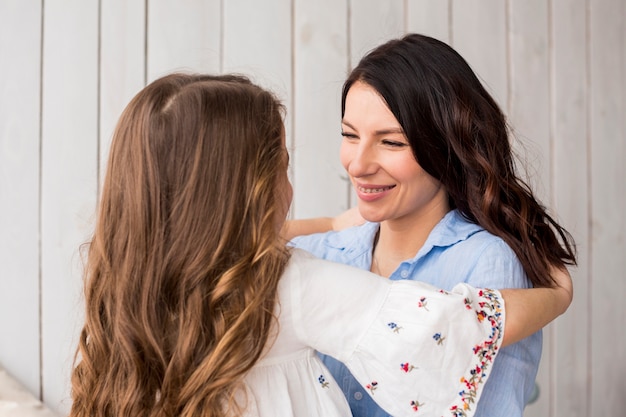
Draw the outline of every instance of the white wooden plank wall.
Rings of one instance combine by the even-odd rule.
[[[589,238],[590,260],[589,311],[591,323],[590,352],[590,366],[592,370],[592,383],[590,387],[590,412],[600,415],[617,415],[624,414],[622,403],[625,397],[624,371],[626,371],[626,339],[624,335],[626,308],[622,295],[626,292],[626,282],[623,278],[626,267],[626,172],[625,168],[626,148],[625,133],[626,99],[626,29],[625,20],[626,6],[623,0],[590,0],[588,21],[589,39],[589,133],[590,145],[588,149],[590,174],[590,234]],[[616,323],[606,322],[607,317],[615,317]]]
[[[578,243],[578,267],[571,272],[575,283],[575,296],[568,313],[550,326],[553,333],[544,333],[550,348],[545,347],[540,372],[542,387],[539,403],[528,408],[528,413],[536,416],[553,415],[579,417],[601,415],[598,410],[590,408],[590,382],[601,386],[607,383],[600,375],[604,373],[596,369],[590,372],[589,347],[595,326],[591,328],[590,309],[590,237],[589,228],[590,186],[589,150],[591,139],[589,132],[589,115],[588,54],[589,44],[586,8],[569,0],[557,0],[552,2],[549,12],[551,109],[550,118],[552,149],[552,160],[549,164],[552,194],[551,203],[561,219]],[[617,246],[611,251],[615,257],[624,252],[624,247]],[[611,349],[602,351],[608,359],[615,352]],[[615,177],[609,177],[605,180],[621,182]],[[611,407],[616,412],[618,403],[614,402]],[[608,326],[619,326],[619,319]],[[625,338],[617,329],[618,338]],[[549,407],[553,408],[552,414],[547,414]],[[552,400],[546,402],[545,393]],[[601,394],[596,400],[602,401]]]
[[[44,400],[52,401],[55,408],[65,409],[69,404],[66,387],[69,383],[69,373],[81,312],[80,298],[81,282],[80,278],[81,260],[77,248],[88,239],[96,205],[98,156],[98,68],[99,10],[98,1],[68,0],[48,0],[43,3],[42,96],[41,124],[41,218],[40,238],[41,242],[41,294],[41,389]]]
[[[39,342],[40,324],[40,234],[40,164],[41,20],[41,7],[28,7],[27,3],[16,0],[11,2],[0,2],[0,361],[9,373],[19,375],[21,382],[36,395],[40,395],[40,346]]]
[[[386,40],[410,31],[425,33],[450,43],[465,57],[507,113],[516,135],[515,148],[528,168],[528,181],[578,241],[580,266],[573,271],[576,293],[571,309],[545,330],[544,353],[538,379],[540,398],[526,408],[526,417],[622,415],[626,368],[626,279],[626,116],[626,8],[624,0],[300,0],[0,0],[0,363],[30,390],[63,415],[69,408],[69,374],[81,318],[81,262],[78,247],[88,239],[112,132],[122,108],[141,87],[159,76],[174,70],[242,73],[276,92],[288,108],[286,123],[292,157],[291,176],[295,189],[292,216],[334,215],[351,205],[353,196],[338,158],[340,89],[345,75],[366,51]]]

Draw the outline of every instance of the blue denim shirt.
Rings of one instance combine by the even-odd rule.
[[[415,257],[401,263],[391,276],[392,280],[406,279],[423,281],[449,291],[458,282],[465,282],[475,287],[492,288],[528,288],[530,284],[519,261],[510,247],[501,239],[487,232],[483,228],[464,219],[457,211],[453,210],[446,215],[433,230]],[[542,334],[539,332],[521,341],[502,349],[495,361],[491,375],[486,384],[475,415],[479,417],[522,417],[525,404],[532,394],[542,350]],[[291,243],[295,246],[306,250],[321,258],[370,270],[374,237],[379,227],[377,223],[366,224],[337,232],[330,232],[297,237]],[[390,416],[377,406],[364,388],[360,386],[343,364],[330,357],[321,355],[325,364],[341,387],[355,417],[385,417]]]

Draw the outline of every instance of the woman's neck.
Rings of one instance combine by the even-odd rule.
[[[371,271],[387,277],[397,269],[401,262],[414,257],[422,247],[433,229],[450,210],[448,204],[441,204],[431,209],[406,218],[382,221],[373,250]]]

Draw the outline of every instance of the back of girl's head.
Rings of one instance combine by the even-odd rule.
[[[101,215],[100,220],[113,222],[118,228],[124,227],[134,240],[137,234],[147,234],[136,241],[148,253],[155,243],[141,240],[165,237],[172,250],[181,245],[207,249],[210,254],[221,237],[231,245],[250,245],[250,241],[243,241],[237,237],[250,231],[244,229],[248,219],[275,211],[272,185],[284,166],[283,159],[281,105],[271,94],[242,77],[174,74],[155,81],[136,96],[122,116],[112,144],[108,171],[104,186],[102,206],[117,210],[115,216]]]
[[[398,39],[393,39],[369,52],[352,71],[344,84],[342,96],[342,116],[345,111],[346,96],[354,82],[362,82],[374,88],[381,96],[403,129],[417,162],[429,174],[442,183],[448,195],[450,207],[458,209],[462,215],[505,240],[517,254],[532,282],[538,285],[550,285],[546,261],[558,265],[576,262],[571,236],[552,219],[534,197],[530,189],[516,174],[505,116],[467,63],[455,50],[445,43],[424,35],[410,34]],[[558,239],[562,239],[564,248],[559,244]]]
[[[173,74],[156,80],[135,96],[122,115],[113,138],[94,237],[89,247],[85,289],[87,313],[78,353],[79,362],[73,374],[73,416],[136,415],[222,415],[245,371],[259,358],[269,334],[277,283],[288,256],[279,238],[281,208],[275,193],[282,170],[286,170],[287,159],[283,141],[282,106],[273,95],[240,76]]]

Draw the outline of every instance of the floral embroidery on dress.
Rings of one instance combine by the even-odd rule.
[[[488,339],[481,344],[477,345],[472,348],[477,360],[475,367],[469,371],[469,375],[461,376],[460,381],[464,388],[459,393],[460,399],[460,403],[455,404],[450,407],[451,415],[455,417],[463,417],[467,415],[466,411],[470,410],[472,405],[476,402],[477,391],[479,386],[483,383],[483,379],[486,375],[486,372],[493,361],[498,348],[495,342],[502,337],[503,324],[502,319],[502,308],[501,301],[495,291],[486,289],[479,291],[478,296],[487,300],[476,303],[482,309],[476,311],[478,321],[482,323],[487,319],[491,326],[491,332]]]
[[[445,340],[445,337],[442,336],[441,333],[435,333],[437,334],[433,335],[433,339],[437,341],[437,345],[442,345],[444,340]]]
[[[416,369],[416,367],[407,362],[408,363],[401,363],[400,367],[402,368],[400,369],[407,373],[412,371],[412,370]]]
[[[329,384],[330,383],[326,381],[324,376],[322,375],[320,375],[318,379],[319,382],[322,388],[328,388]]]
[[[378,382],[374,381],[373,381],[365,386],[370,392],[372,396],[377,388]]]
[[[482,322],[487,316],[485,312],[483,311],[478,311],[476,312],[479,322]]]
[[[466,309],[468,309],[468,310],[472,308],[472,303],[471,299],[470,299],[466,297],[464,301]]]
[[[423,403],[418,402],[420,401],[414,400],[412,401],[411,402],[411,406],[413,410],[414,411],[418,411],[419,407],[423,406],[425,404]]]
[[[391,322],[387,324],[390,329],[393,330],[394,333],[399,333],[399,331],[403,328],[399,326],[394,322]]]
[[[418,303],[418,307],[423,308],[427,311],[429,311],[427,307],[427,304],[426,297],[421,297],[419,302]]]

